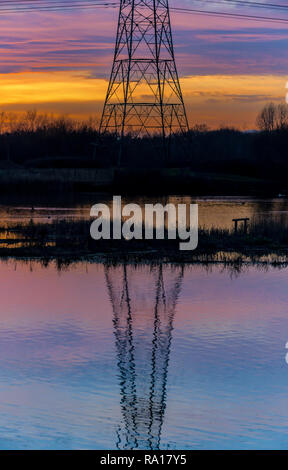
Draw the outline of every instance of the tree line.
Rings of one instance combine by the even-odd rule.
[[[288,136],[288,105],[269,103],[259,113],[256,120],[257,129],[250,131],[242,131],[232,128],[209,129],[205,124],[195,124],[186,135],[174,135],[167,143],[166,155],[162,153],[163,140],[160,136],[138,138],[132,133],[124,137],[122,165],[132,168],[146,168],[166,166],[176,168],[188,168],[199,172],[220,173],[277,178],[282,177],[288,170],[287,148]],[[99,123],[95,117],[84,120],[77,120],[64,116],[56,116],[38,113],[37,111],[28,111],[22,115],[4,112],[0,112],[0,166],[49,167],[55,168],[102,167],[116,166],[119,152],[119,140],[112,134],[100,135],[98,129]]]

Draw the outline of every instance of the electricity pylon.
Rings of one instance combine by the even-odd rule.
[[[100,133],[106,132],[115,133],[122,143],[125,134],[131,133],[135,136],[153,135],[157,134],[162,136],[165,149],[170,138],[173,133],[183,133],[188,131],[188,122],[175,61],[168,0],[120,0],[120,8],[113,65],[100,124]]]

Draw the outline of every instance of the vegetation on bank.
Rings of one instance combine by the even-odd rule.
[[[167,260],[173,262],[217,262],[238,263],[265,259],[271,263],[288,263],[288,225],[287,220],[252,221],[246,234],[242,228],[236,233],[232,230],[214,228],[210,229],[199,228],[199,245],[195,251],[179,251],[179,239],[169,240],[166,232],[165,240],[104,240],[94,241],[90,235],[90,227],[91,221],[85,220],[76,221],[56,220],[46,223],[35,223],[31,221],[25,224],[17,224],[0,228],[0,257],[11,256],[68,259],[80,259],[100,256],[113,261],[135,257],[139,259],[158,260]]]
[[[227,195],[269,195],[273,197],[287,194],[288,190],[286,181],[280,182],[274,179],[268,180],[264,178],[260,178],[221,173],[195,172],[186,168],[135,169],[125,168],[95,168],[62,169],[11,168],[6,170],[0,169],[0,191],[1,197],[12,195],[17,196],[20,201],[28,195],[51,197],[58,195],[58,199],[71,194],[105,191],[114,194],[125,194],[129,193],[142,194],[182,194],[205,195],[210,194]]]
[[[117,167],[120,143],[116,135],[98,133],[98,121],[92,118],[85,121],[77,121],[69,118],[40,114],[35,111],[29,111],[22,115],[0,112],[0,192],[42,192],[47,191],[68,192],[96,191],[100,189],[111,190],[150,192],[184,192],[192,194],[286,194],[288,188],[286,175],[288,171],[287,146],[288,138],[288,106],[271,104],[263,108],[257,118],[258,131],[243,131],[225,127],[215,130],[208,129],[206,125],[194,125],[186,135],[174,135],[167,143],[166,153],[164,155],[162,137],[156,135],[152,137],[139,137],[132,132],[123,139],[121,167]]]
[[[264,107],[257,117],[258,132],[247,132],[227,127],[211,130],[204,124],[195,124],[185,136],[174,136],[170,143],[169,154],[165,160],[161,154],[162,136],[140,138],[132,131],[124,139],[124,148],[122,165],[132,168],[148,167],[188,167],[194,170],[200,170],[230,173],[258,176],[266,174],[267,164],[272,162],[277,166],[286,162],[288,130],[288,106],[270,103]],[[100,135],[98,131],[98,120],[93,118],[84,121],[74,120],[66,116],[58,117],[38,113],[34,111],[28,111],[21,115],[0,112],[0,166],[7,166],[7,163],[28,167],[47,168],[73,168],[106,167],[115,166],[118,157],[119,141],[113,134]]]

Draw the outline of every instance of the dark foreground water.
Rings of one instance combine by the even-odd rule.
[[[288,269],[262,271],[253,267],[237,273],[219,266],[208,270],[200,266],[183,268],[167,266],[126,266],[110,267],[102,265],[79,263],[59,273],[53,264],[45,268],[36,262],[26,263],[0,262],[1,294],[0,321],[0,449],[130,449],[135,448],[160,449],[288,449],[288,366],[285,361],[288,332]]]

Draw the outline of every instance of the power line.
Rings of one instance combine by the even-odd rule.
[[[52,8],[57,7],[69,8],[73,8],[76,6],[81,6],[87,4],[95,5],[99,4],[108,3],[110,4],[112,2],[106,2],[102,0],[76,0],[72,2],[68,3],[67,1],[61,0],[18,0],[12,0],[6,1],[8,0],[0,1],[0,7],[6,8],[8,10],[18,11],[20,9],[38,9],[38,7]]]
[[[22,2],[10,0],[9,4],[15,3],[15,6],[8,8],[1,8],[8,3],[4,0],[4,2],[0,0],[0,14],[1,15],[16,13],[52,11],[77,10],[79,9],[84,10],[92,8],[119,8],[119,2],[104,2],[93,0],[75,0],[75,2],[68,5],[62,0],[22,0]],[[279,17],[270,17],[255,15],[223,12],[219,11],[194,9],[190,8],[170,7],[170,10],[179,13],[196,14],[220,17],[226,18],[241,19],[266,22],[283,23],[288,23],[288,19]],[[257,2],[246,2],[243,0],[229,0],[229,2],[245,4],[260,4]],[[214,3],[227,3],[222,1],[214,0]],[[16,3],[21,4],[21,7],[16,8]],[[279,6],[276,4],[266,4],[272,6]]]
[[[40,4],[36,6],[32,5],[23,6],[8,8],[2,8],[0,2],[0,14],[19,13],[43,11],[71,10],[93,8],[104,8],[108,7],[112,8],[119,7],[119,3],[103,2],[96,2],[94,0],[88,3],[87,4],[87,0],[85,0],[85,4],[79,0],[76,0],[76,2],[70,5],[64,4],[58,1],[58,4],[49,5],[49,1],[48,4]]]
[[[43,5],[48,7],[52,7],[56,4],[60,4],[58,5],[66,8],[73,7],[77,4],[87,4],[88,2],[93,5],[96,0],[76,0],[67,5],[68,1],[62,0],[0,0],[0,6],[4,6],[14,4],[14,9],[18,6],[22,7],[30,8],[35,7]],[[258,2],[245,0],[209,0],[209,4],[211,3],[223,5],[227,6],[232,4],[233,5],[238,5],[255,8],[275,9],[286,10],[288,9],[288,5],[279,4]],[[208,4],[207,0],[192,0],[192,2],[195,1]],[[102,3],[100,0],[100,4]]]
[[[68,0],[67,1],[63,0],[0,0],[0,5],[10,5],[12,4],[21,6],[26,4],[28,8],[29,7],[45,4],[52,6],[56,3],[59,3],[67,7],[72,6],[76,3],[88,2],[93,3],[97,0],[76,0],[71,2],[73,3],[68,4]],[[211,3],[224,5],[226,6],[231,5],[238,5],[255,8],[259,8],[257,7],[268,9],[279,9],[288,10],[288,5],[270,3],[266,3],[244,0],[209,0],[209,4]],[[194,1],[199,1],[202,3],[208,3],[207,0],[191,0]]]
[[[99,1],[102,3],[101,0],[72,0],[72,3],[67,0],[0,0],[0,5],[8,5],[15,4],[15,8],[16,7],[18,3],[19,7],[21,5],[30,4],[32,5],[26,5],[31,7],[33,5],[37,6],[39,4],[44,3],[49,5],[50,4],[59,3],[63,4],[67,6],[73,6],[75,3],[90,2],[96,3],[94,2]]]
[[[102,0],[75,0],[72,2],[68,2],[64,0],[12,0],[6,1],[8,0],[0,1],[0,9],[3,5],[3,7],[11,6],[11,8],[5,8],[8,10],[18,11],[22,9],[36,9],[44,7],[47,8],[61,7],[62,8],[74,8],[75,6],[98,5],[108,4],[111,5],[119,5],[119,1],[117,2],[109,2],[111,1],[106,2]]]
[[[266,3],[250,1],[240,0],[209,0],[209,2],[206,0],[192,0],[192,2],[197,1],[199,1],[204,4],[206,3],[209,4],[213,3],[214,4],[218,4],[228,6],[229,4],[238,6],[237,5],[245,7],[260,8],[268,9],[269,10],[273,9],[280,10],[287,10],[288,6],[286,5],[277,4],[271,3]]]
[[[286,23],[288,22],[288,18],[266,17],[255,15],[242,14],[234,13],[219,12],[208,10],[201,10],[188,8],[172,7],[171,6],[170,10],[190,14],[203,14],[222,17],[227,17],[244,19],[253,20],[258,20],[272,22],[277,22]]]

